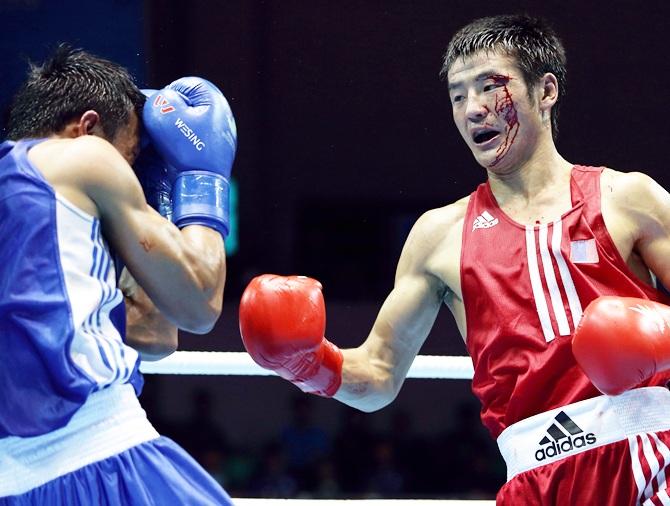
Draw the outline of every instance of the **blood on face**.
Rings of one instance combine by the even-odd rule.
[[[498,116],[503,118],[508,127],[505,133],[505,138],[496,151],[496,159],[488,166],[494,167],[503,159],[515,141],[518,132],[519,126],[517,110],[513,100],[512,95],[507,85],[512,78],[510,76],[495,74],[488,77],[494,81],[494,83],[501,85],[500,92],[496,93],[495,100],[495,111]]]

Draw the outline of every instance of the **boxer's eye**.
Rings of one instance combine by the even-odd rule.
[[[502,85],[499,83],[492,83],[494,84],[489,84],[485,85],[483,89],[485,93],[486,92],[491,91],[500,88]]]

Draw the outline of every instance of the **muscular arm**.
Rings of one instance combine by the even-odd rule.
[[[126,343],[134,348],[140,353],[142,360],[149,361],[159,360],[173,353],[178,347],[178,328],[161,314],[145,292],[137,283],[128,270],[124,269],[119,281],[119,287],[123,293],[126,306]]]
[[[428,270],[429,257],[436,251],[436,243],[445,236],[444,231],[436,233],[434,224],[436,211],[428,212],[416,223],[405,244],[398,265],[393,289],[385,301],[366,341],[358,348],[342,350],[343,354],[342,384],[334,397],[344,403],[364,411],[374,411],[390,403],[400,390],[408,371],[432,327],[447,291],[446,285]]]
[[[71,173],[77,178],[77,184],[94,203],[99,213],[105,237],[120,255],[128,269],[160,311],[177,327],[196,333],[204,333],[211,330],[221,311],[226,268],[223,241],[219,233],[209,228],[195,225],[180,230],[147,205],[140,185],[131,168],[115,148],[105,141],[93,136],[85,136],[71,141],[72,147],[68,150]]]
[[[613,173],[610,177],[612,198],[613,219],[606,221],[609,229],[611,221],[616,221],[615,225],[628,230],[630,235],[628,241],[632,243],[632,248],[642,259],[648,268],[662,281],[665,286],[670,286],[670,194],[647,175],[640,173]]]

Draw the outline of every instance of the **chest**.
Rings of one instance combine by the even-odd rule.
[[[450,230],[428,262],[428,270],[446,285],[456,301],[462,301],[461,276],[461,264],[463,253],[464,227],[468,228],[467,234],[483,234],[476,246],[480,249],[475,255],[484,254],[490,259],[497,259],[501,262],[516,263],[521,255],[526,258],[530,240],[525,236],[532,233],[538,256],[545,250],[551,253],[553,241],[556,247],[561,243],[564,254],[568,257],[572,254],[587,260],[592,256],[590,239],[595,229],[601,241],[609,244],[611,252],[620,257],[635,277],[647,284],[652,284],[651,272],[635,249],[636,233],[636,224],[603,196],[600,209],[601,217],[586,224],[579,222],[584,221],[583,210],[579,206],[564,214],[562,219],[548,221],[545,216],[560,216],[566,206],[547,207],[511,213],[519,222],[500,209],[479,213],[474,217],[466,217]],[[488,239],[484,234],[504,230],[508,233],[492,234]],[[529,223],[526,228],[533,232],[526,232],[520,222]],[[560,220],[561,228],[557,231],[555,226]],[[510,227],[510,222],[514,222],[518,226]],[[511,247],[512,253],[503,251]],[[533,224],[534,220],[545,225]]]

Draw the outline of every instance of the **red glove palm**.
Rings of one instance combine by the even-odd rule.
[[[256,363],[263,367],[274,371],[282,377],[294,383],[303,391],[329,397],[335,394],[341,383],[342,355],[339,349],[325,338],[325,307],[320,282],[303,276],[284,277],[266,274],[253,279],[246,288],[241,299],[239,312],[241,336],[246,349]]]

